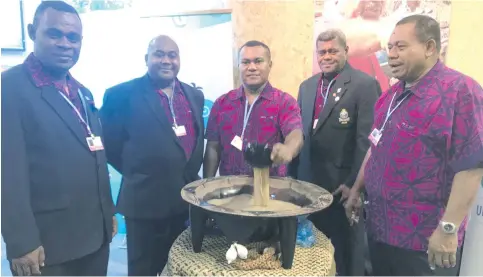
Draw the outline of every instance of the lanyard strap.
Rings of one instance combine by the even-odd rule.
[[[325,107],[331,86],[332,86],[336,79],[337,78],[335,78],[330,81],[325,94],[324,96],[323,89],[323,82],[324,82],[322,79],[321,86],[321,94],[324,100],[324,106],[322,107]]]
[[[391,109],[393,102],[396,96],[396,92],[393,96],[389,105],[388,112],[386,113],[386,117],[380,131],[381,133],[384,129],[386,124],[390,117],[393,113],[401,104],[411,93],[411,91],[409,90],[405,92],[406,95],[396,104],[394,108]]]
[[[78,95],[81,101],[85,114],[85,121],[84,119],[77,108],[67,96],[63,93],[59,91],[59,93],[75,112],[79,119],[82,124],[86,129],[88,133],[88,135],[93,136],[94,136],[89,125],[89,120],[87,111],[87,107],[85,102],[84,97],[80,89],[78,89]]]
[[[248,109],[248,99],[246,99],[245,103],[244,118],[243,123],[243,127],[241,137],[243,140],[244,133],[248,123],[248,121],[254,106],[258,99],[260,95],[258,95],[255,99],[250,107],[250,109]]]
[[[176,117],[175,115],[174,102],[175,88],[175,84],[173,81],[172,90],[172,94],[170,98],[168,95],[166,95],[168,99],[168,103],[172,118],[173,118],[173,121],[174,127],[177,127]]]

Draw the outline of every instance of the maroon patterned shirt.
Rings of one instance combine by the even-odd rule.
[[[31,76],[33,80],[36,87],[54,86],[57,90],[65,95],[74,105],[77,109],[85,121],[86,114],[78,93],[79,89],[84,87],[68,73],[66,82],[67,86],[67,90],[64,83],[60,81],[53,78],[43,67],[41,63],[35,56],[32,52],[26,59],[23,64],[24,67]],[[79,119],[79,123],[83,126],[87,135],[87,129],[83,123]],[[78,117],[77,113],[73,109],[73,112],[77,118]]]
[[[279,142],[283,142],[285,137],[291,132],[297,129],[302,129],[300,110],[296,100],[292,96],[273,87],[268,82],[255,103],[247,124],[243,140],[243,148],[248,142],[267,143],[271,146]],[[216,100],[211,110],[206,131],[206,139],[209,141],[217,141],[221,143],[222,151],[219,171],[221,175],[253,175],[252,169],[245,161],[242,152],[230,144],[235,136],[241,136],[243,125],[246,98],[242,86],[223,95]],[[286,165],[273,166],[270,170],[271,176],[286,176],[287,172]]]
[[[186,130],[186,135],[178,137],[181,145],[185,153],[187,160],[189,160],[194,149],[196,141],[196,135],[191,107],[182,90],[180,82],[176,79],[173,94],[173,105],[176,122],[178,126],[184,126]],[[163,108],[170,123],[174,126],[174,120],[170,108],[169,104],[169,100],[166,94],[162,90],[158,90],[161,100],[161,104]]]
[[[457,172],[478,167],[483,161],[483,91],[480,85],[469,77],[449,68],[438,62],[432,69],[418,84],[411,88],[411,93],[393,113],[387,123],[377,146],[371,145],[371,156],[365,168],[365,182],[369,203],[367,208],[368,216],[368,234],[372,239],[398,247],[420,251],[427,251],[428,239],[438,226],[447,205],[454,177]],[[380,129],[385,119],[392,97],[396,95],[392,108],[404,95],[404,84],[399,82],[382,95],[375,106],[375,119],[373,127]],[[466,224],[465,219],[458,233],[461,244]]]

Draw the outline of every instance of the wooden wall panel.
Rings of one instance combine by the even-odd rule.
[[[448,53],[446,59],[446,64],[451,67],[464,73],[472,77],[483,86],[483,72],[481,65],[483,58],[483,50],[481,46],[483,43],[483,37],[481,33],[483,29],[483,19],[482,15],[483,9],[483,1],[477,0],[453,0],[452,4]]]
[[[237,64],[238,66],[237,52],[239,47],[248,40],[260,40],[271,48],[273,65],[270,77],[272,85],[285,91],[296,97],[300,83],[312,74],[312,53],[314,49],[313,40],[314,6],[313,0],[260,0],[256,1],[250,0],[234,0],[231,2],[234,39],[234,45],[235,87],[240,85]]]

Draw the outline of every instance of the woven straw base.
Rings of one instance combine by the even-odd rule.
[[[282,268],[273,270],[237,270],[232,264],[228,265],[224,256],[230,245],[224,237],[206,236],[203,242],[203,251],[200,253],[194,253],[192,249],[190,229],[185,230],[177,239],[170,250],[168,262],[161,276],[335,276],[334,249],[329,239],[322,233],[314,228],[314,232],[316,235],[317,244],[310,248],[304,248],[297,246],[292,269],[286,270]]]

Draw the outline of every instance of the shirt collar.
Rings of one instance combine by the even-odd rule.
[[[268,81],[267,81],[261,93],[260,92],[260,97],[261,97],[267,100],[272,101],[273,99],[273,91],[274,89]],[[230,98],[233,100],[237,100],[245,97],[243,84],[234,92],[236,92],[233,97]]]
[[[36,87],[43,87],[53,85],[56,87],[60,86],[59,82],[45,69],[39,59],[31,52],[26,59],[23,64],[32,78]],[[72,84],[77,88],[83,88],[82,84],[80,84],[68,71],[67,76],[67,82]]]
[[[180,81],[175,77],[173,85],[173,93],[178,93],[182,92],[181,85]],[[153,81],[149,75],[150,74],[147,74],[147,78],[148,78],[151,85],[154,90],[161,93],[162,91],[163,93],[162,89],[157,88]],[[164,93],[163,94],[164,96]]]
[[[415,95],[420,98],[424,97],[429,87],[434,83],[435,79],[439,78],[441,72],[445,67],[442,62],[438,60],[431,70],[415,85],[408,89]],[[406,90],[405,86],[405,82],[401,81],[395,85],[394,91],[396,94],[404,92]]]

